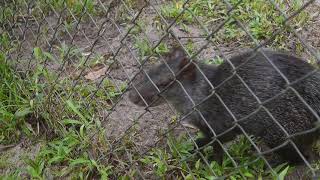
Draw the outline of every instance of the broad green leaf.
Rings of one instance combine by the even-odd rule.
[[[82,125],[83,123],[77,120],[71,119],[65,119],[61,122],[63,122],[63,124],[67,125],[71,124],[75,124]]]
[[[33,51],[34,53],[35,58],[38,60],[42,60],[43,54],[41,48],[37,47],[35,47]]]
[[[243,174],[247,177],[253,178],[255,176],[250,173],[251,172],[246,172]]]
[[[280,173],[278,176],[278,180],[284,180],[285,177],[289,169],[289,166],[288,166],[281,172]]]
[[[84,137],[84,131],[85,125],[83,124],[80,128],[80,136],[83,137]]]
[[[79,159],[72,160],[72,163],[71,161],[70,166],[74,166],[82,164],[91,165],[91,161],[87,159],[81,158],[77,158]]]
[[[82,115],[78,109],[71,100],[67,100],[67,104],[71,110],[75,113],[84,121],[86,121],[86,118]]]
[[[200,166],[200,159],[196,162],[195,166],[196,170],[198,170]]]
[[[230,178],[231,180],[235,180],[237,179],[233,176],[230,176]]]
[[[56,163],[57,162],[62,162],[60,161],[64,160],[65,157],[59,156],[55,155],[57,156],[55,156],[48,161],[48,164]]]
[[[185,178],[185,180],[193,180],[193,175],[192,174],[188,174]]]

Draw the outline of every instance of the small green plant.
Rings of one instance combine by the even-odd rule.
[[[16,170],[12,172],[6,174],[0,175],[0,179],[7,180],[19,180],[23,178],[21,178],[21,174],[22,174],[20,170]]]
[[[0,8],[0,12],[3,12],[1,13],[0,14],[0,22],[4,22],[3,23],[11,19],[14,13],[13,12],[13,5],[11,4],[8,6],[1,6]]]
[[[91,130],[96,126],[89,113],[84,109],[82,109],[80,105],[70,100],[66,101],[67,112],[71,118],[64,118],[61,123],[62,123],[66,129],[63,133],[63,136],[59,137],[44,145],[34,160],[28,158],[25,160],[28,165],[26,169],[27,172],[30,177],[40,179],[45,179],[44,169],[48,168],[51,169],[52,177],[62,177],[67,176],[76,178],[85,179],[98,176],[102,178],[106,178],[110,175],[112,166],[110,165],[106,166],[101,164],[97,161],[89,156],[87,152],[92,147]]]
[[[59,169],[54,168],[51,173],[55,177],[63,177],[71,173],[71,177],[83,179],[84,178],[86,179],[93,176],[96,176],[95,172],[97,171],[101,177],[107,178],[110,173],[111,166],[106,166],[98,164],[95,160],[90,158],[86,152],[82,152],[83,150],[88,148],[89,144],[88,140],[84,139],[80,134],[76,134],[75,131],[69,131],[63,138],[54,140],[50,142],[42,149],[38,155],[34,160],[26,159],[27,165],[28,163],[27,172],[32,178],[45,179],[44,174],[44,169],[49,168],[54,166]]]
[[[93,6],[97,3],[96,2],[95,0],[65,0],[47,1],[45,2],[41,0],[39,0],[37,1],[39,8],[49,11],[51,7],[52,8],[56,11],[62,10],[63,8],[67,8],[76,16],[80,16],[83,11],[85,10],[86,12],[91,14],[94,15],[96,14],[96,8]]]
[[[137,21],[137,22],[133,28],[131,29],[130,34],[136,35],[142,32],[142,27],[145,27],[146,26],[144,22],[140,20],[141,21]]]
[[[165,43],[161,42],[155,49],[155,52],[158,54],[164,54],[168,52],[169,52],[169,48],[168,47]]]
[[[11,50],[12,47],[10,43],[10,39],[8,34],[6,33],[4,33],[0,35],[0,50],[2,53],[6,53]]]
[[[167,164],[167,161],[169,161],[169,155],[165,152],[160,150],[156,150],[152,152],[147,156],[139,160],[145,164],[151,164],[154,168],[155,172],[157,176],[161,177],[165,176],[167,172],[170,168],[174,168],[174,166],[170,165]]]
[[[168,46],[165,43],[161,42],[154,50],[153,52],[152,47],[152,46],[149,41],[145,38],[141,38],[136,37],[134,47],[138,49],[139,54],[142,60],[145,56],[155,55],[154,52],[157,54],[163,54],[168,52],[169,50]]]
[[[152,51],[150,43],[147,39],[143,38],[139,39],[141,38],[136,37],[135,40],[135,42],[134,47],[138,49],[139,54],[142,60],[143,56],[144,57],[152,54]]]
[[[220,56],[216,56],[216,57],[212,59],[208,59],[204,61],[204,63],[209,64],[219,65],[223,63],[224,61]]]
[[[183,9],[183,4],[186,2],[182,0],[177,0],[163,6],[162,5],[161,12],[161,13],[163,17],[171,19],[178,18],[178,23],[184,23],[188,24],[195,23],[197,22],[195,18],[201,18],[198,20],[204,20],[206,24],[207,23],[219,20],[218,16],[225,15],[226,13],[226,5],[224,5],[221,1],[213,0],[195,0],[188,2],[185,6],[186,10],[182,13]]]
[[[186,46],[186,51],[187,49],[188,53],[193,54],[195,50],[195,47],[193,42],[191,41],[193,40],[188,40]]]
[[[224,156],[222,166],[213,161],[208,165],[196,154],[192,154],[190,153],[193,148],[193,144],[191,140],[187,139],[185,135],[182,135],[177,139],[169,135],[167,143],[169,149],[155,149],[152,151],[145,157],[140,160],[146,167],[152,168],[157,176],[162,177],[170,178],[170,176],[177,177],[183,176],[186,179],[213,179],[230,174],[227,179],[242,179],[243,177],[251,179],[261,179],[267,177],[275,179],[279,178],[282,179],[287,175],[289,168],[282,165],[274,169],[279,174],[275,175],[271,174],[266,168],[264,161],[252,155],[252,148],[246,137],[241,137],[228,148],[228,151],[231,156],[238,164],[238,166],[243,166],[239,169],[235,168],[230,158],[226,155]],[[209,147],[204,150],[204,156],[207,160],[211,154],[214,153]]]
[[[176,22],[184,28],[186,24],[199,25],[197,18],[204,27],[211,27],[220,23],[224,20],[226,20],[230,17],[232,17],[215,36],[219,42],[226,43],[236,41],[240,39],[244,39],[247,35],[237,24],[236,20],[238,20],[247,26],[249,31],[256,40],[264,40],[270,38],[273,34],[275,30],[283,29],[283,33],[276,36],[273,42],[274,45],[280,48],[286,48],[286,43],[291,32],[289,30],[284,24],[285,20],[284,16],[270,3],[262,0],[255,1],[245,0],[240,2],[237,0],[231,0],[230,3],[235,7],[233,11],[228,14],[228,9],[226,5],[223,1],[211,0],[193,0],[188,2],[185,6],[185,10],[182,14],[184,1],[182,0],[177,0],[170,3],[164,4],[161,9],[162,16],[168,19],[173,19],[178,18]],[[287,14],[293,13],[300,8],[303,4],[301,0],[289,2],[277,0],[276,2],[283,11]],[[290,20],[290,25],[295,28],[302,27],[307,23],[310,16],[307,11],[303,11]],[[155,17],[155,21],[158,21],[159,17]],[[248,43],[247,39],[241,43]],[[301,46],[299,42],[297,46]]]
[[[31,98],[31,94],[27,91],[33,87],[27,85],[20,77],[15,74],[11,67],[8,66],[5,61],[4,56],[0,56],[0,109],[0,143],[3,144],[15,143],[19,138],[21,134],[21,130],[27,132],[29,131],[28,127],[25,123],[27,116],[33,112],[33,102]]]
[[[174,1],[171,3],[161,7],[161,13],[164,17],[168,18],[173,19],[177,18],[181,13],[183,9],[182,5],[183,5],[184,2],[182,1]],[[180,19],[177,21],[182,22],[193,22],[193,20],[192,15],[188,14],[189,13],[184,13]]]
[[[94,96],[100,100],[104,101],[107,103],[108,103],[116,98],[123,93],[126,88],[127,88],[127,84],[125,82],[123,83],[118,87],[116,87],[114,83],[110,80],[108,79],[104,79],[101,86],[99,88],[95,83],[89,84],[88,84],[84,87],[81,85],[77,85],[75,89],[78,93],[79,92],[81,97],[88,97],[93,98],[89,96],[93,94],[91,93],[94,93]]]
[[[77,59],[77,61],[79,56],[81,58],[79,65],[82,65],[84,60],[84,58],[82,58],[81,51],[77,48],[72,46],[68,46],[64,41],[60,46],[56,46],[56,48],[59,52],[59,56],[57,60],[55,60],[62,64],[62,60],[70,62],[70,60],[75,59]]]

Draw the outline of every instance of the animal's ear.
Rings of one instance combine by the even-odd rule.
[[[196,68],[195,64],[188,59],[186,55],[184,58],[180,59],[179,65],[179,69],[182,70],[181,75],[182,76],[186,79],[193,80],[196,78]]]
[[[195,79],[196,75],[196,68],[194,64],[189,61],[188,57],[183,48],[179,47],[175,47],[167,56],[167,61],[168,59],[169,64],[174,65],[174,67],[176,67],[178,71],[177,72],[183,69],[183,71],[177,76],[187,79],[191,80]]]
[[[178,60],[178,61],[182,59],[187,57],[187,56],[184,50],[182,49],[184,48],[179,47],[175,47],[171,52],[169,56],[171,60]]]

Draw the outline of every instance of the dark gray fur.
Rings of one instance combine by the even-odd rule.
[[[176,110],[182,114],[187,114],[192,110],[193,104],[189,99],[189,95],[196,104],[207,98],[207,100],[197,107],[205,119],[197,112],[192,113],[189,118],[192,124],[197,127],[204,133],[206,137],[197,140],[198,147],[209,143],[214,135],[204,120],[209,124],[216,134],[222,133],[234,125],[234,119],[215,95],[208,97],[212,92],[212,89],[203,76],[197,67],[199,67],[214,87],[218,87],[215,92],[219,95],[225,104],[238,120],[248,115],[258,108],[258,103],[236,75],[232,76],[232,67],[227,61],[218,66],[209,65],[199,62],[190,62],[182,49],[178,48],[166,55],[166,62],[175,73],[179,72],[183,66],[184,69],[176,79],[181,83],[174,81],[174,76],[164,63],[153,67],[148,71],[148,75],[160,90],[167,89],[159,95],[157,90],[145,75],[140,83],[134,82],[136,88],[143,97],[147,104],[153,106],[161,104],[160,96],[164,97],[174,106]],[[236,67],[248,60],[248,62],[238,68],[236,72],[245,82],[259,99],[263,102],[275,96],[287,87],[285,81],[260,52],[247,51],[239,55],[230,58],[231,63]],[[291,89],[263,105],[284,128],[290,134],[301,132],[314,128],[318,121],[308,108],[303,104]],[[249,135],[253,135],[260,138],[271,148],[278,146],[286,140],[285,134],[277,124],[272,119],[262,107],[258,112],[243,121],[239,122],[241,126]],[[315,68],[305,61],[297,57],[280,52],[264,49],[262,50],[268,57],[280,70],[290,82],[297,80],[315,69]],[[320,72],[316,73],[301,81],[292,85],[292,86],[314,110],[320,116]],[[299,149],[307,158],[312,144],[319,136],[319,130],[297,137],[292,139]],[[303,161],[291,145],[287,145],[276,152],[287,161],[294,164],[302,162]],[[218,138],[221,142],[227,142],[234,139],[238,135],[242,133],[239,128],[235,128],[228,133]],[[129,95],[131,101],[141,106],[145,105],[141,98],[135,90],[132,90]],[[215,151],[215,159],[221,161],[223,152],[220,146],[216,142],[212,144]],[[231,76],[229,80],[222,84],[223,81]],[[188,96],[181,86],[182,85],[188,94]]]

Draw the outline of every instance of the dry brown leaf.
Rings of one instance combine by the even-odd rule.
[[[95,68],[94,68],[85,75],[84,77],[89,80],[95,80],[99,78],[104,75],[107,70],[107,67],[103,66],[103,67],[99,69]]]

